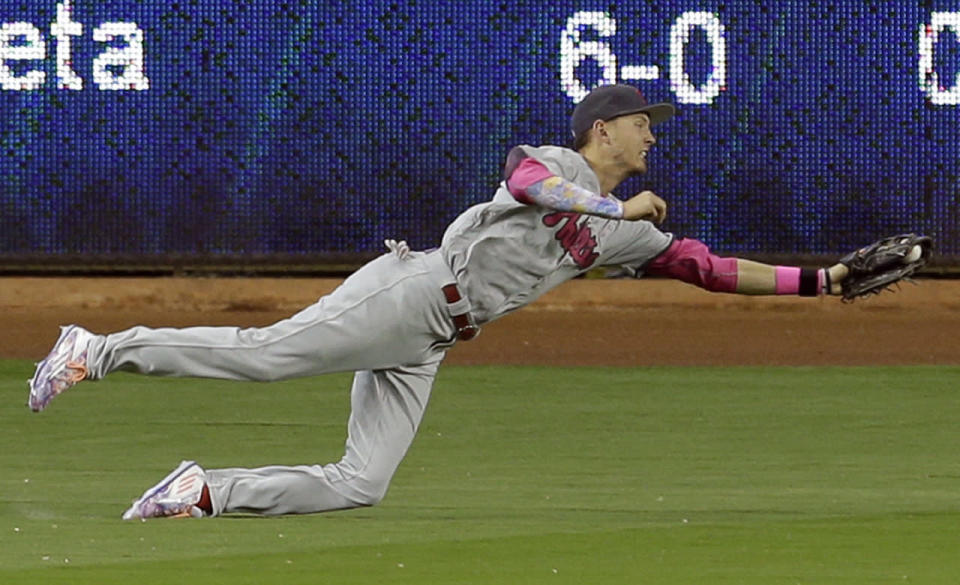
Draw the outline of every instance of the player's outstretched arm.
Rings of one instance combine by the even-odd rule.
[[[933,239],[927,236],[910,233],[886,237],[844,256],[837,264],[817,272],[821,288],[820,294],[842,295],[844,301],[851,301],[857,298],[878,294],[904,279],[909,279],[929,261],[932,255]],[[744,294],[770,294],[772,288],[775,294],[783,294],[784,279],[791,280],[790,270],[799,270],[786,267],[776,267],[737,258],[738,278],[736,292]],[[802,290],[803,272],[801,270],[800,277]]]
[[[902,234],[885,238],[845,256],[837,263],[827,268],[813,269],[788,266],[776,266],[739,258],[716,256],[703,243],[693,239],[674,240],[666,250],[647,264],[644,271],[649,274],[669,277],[691,283],[711,291],[755,295],[798,295],[803,296],[842,295],[844,302],[876,294],[905,279],[909,279],[928,262],[932,254],[933,241],[930,237],[914,234]]]
[[[817,296],[827,294],[840,294],[841,284],[847,277],[848,267],[840,262],[828,268],[814,269],[789,266],[776,266],[734,257],[721,257],[711,252],[705,244],[695,239],[682,238],[676,240],[660,255],[648,263],[644,270],[648,274],[668,277],[690,283],[710,291],[754,295],[786,295]]]

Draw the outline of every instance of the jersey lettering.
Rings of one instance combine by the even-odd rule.
[[[562,220],[564,223],[554,236],[580,269],[587,269],[595,262],[599,255],[595,250],[597,241],[586,220],[579,226],[578,223],[582,214],[569,212],[556,212],[545,215],[542,220],[547,227],[556,227]]]

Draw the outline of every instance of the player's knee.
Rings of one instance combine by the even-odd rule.
[[[385,481],[375,486],[367,486],[362,498],[364,506],[374,506],[381,503],[385,496],[389,485],[389,481]]]
[[[352,483],[353,493],[351,499],[355,501],[358,506],[367,507],[378,505],[384,498],[387,492],[390,482],[390,477],[374,476],[362,476],[356,478]]]
[[[357,507],[370,507],[375,506],[382,502],[385,495],[386,494],[361,494],[352,498]]]

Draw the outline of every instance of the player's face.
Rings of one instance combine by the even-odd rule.
[[[606,130],[610,140],[610,155],[630,174],[641,174],[647,172],[647,156],[649,151],[656,142],[655,138],[652,132],[647,114],[640,113],[619,117],[606,123]]]

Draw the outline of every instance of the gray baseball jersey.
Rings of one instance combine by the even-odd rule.
[[[345,454],[342,460],[324,465],[279,466],[206,470],[214,514],[242,511],[266,514],[310,513],[379,503],[414,437],[427,404],[437,368],[459,333],[453,321],[468,306],[475,322],[486,323],[524,305],[576,275],[600,264],[623,264],[638,269],[669,246],[671,238],[647,222],[612,220],[520,204],[502,184],[491,202],[469,208],[446,230],[440,250],[406,256],[385,254],[361,268],[333,292],[292,317],[264,328],[198,327],[179,329],[138,327],[108,335],[94,335],[85,352],[90,379],[98,379],[118,369],[156,375],[267,381],[355,370]],[[521,147],[556,174],[594,192],[600,192],[597,177],[579,154],[567,148]],[[453,303],[441,288],[456,282],[465,298]]]
[[[469,208],[451,224],[444,235],[441,250],[470,302],[474,318],[480,323],[488,322],[530,303],[549,290],[595,266],[623,264],[637,269],[670,246],[672,238],[647,221],[626,221],[552,210],[517,202],[503,182],[499,187],[492,201]],[[521,146],[525,153],[543,164],[553,173],[595,193],[601,193],[598,178],[581,155],[570,149],[552,146],[535,147]]]

